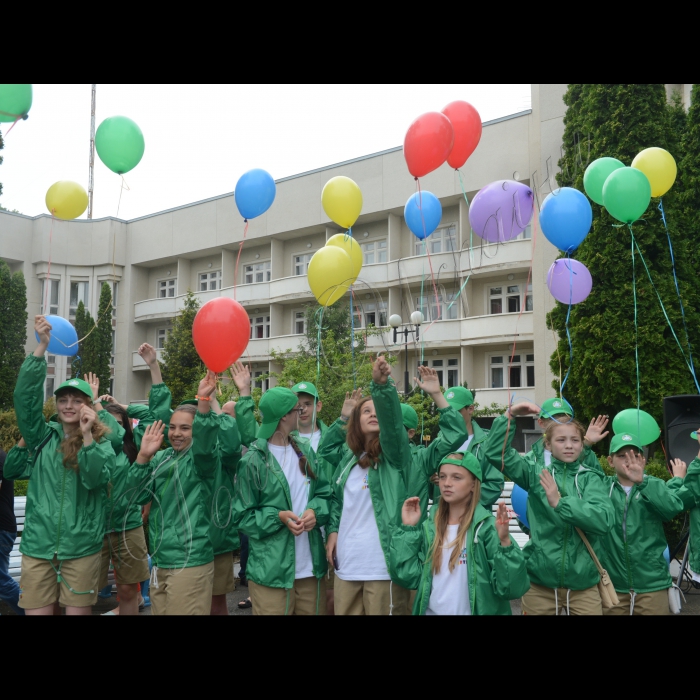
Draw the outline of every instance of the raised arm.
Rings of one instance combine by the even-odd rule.
[[[157,359],[157,352],[150,344],[144,343],[138,348],[138,353],[145,361],[149,368],[151,376],[152,384],[162,384],[163,381],[160,366]]]
[[[415,590],[419,588],[421,581],[424,563],[428,555],[428,545],[425,539],[425,528],[419,524],[421,516],[419,498],[411,497],[406,500],[402,507],[402,524],[393,531],[389,551],[389,571],[392,581],[410,590]]]
[[[34,461],[30,456],[28,448],[21,443],[15,446],[7,453],[3,467],[3,478],[9,480],[30,479]]]
[[[381,354],[374,364],[370,393],[373,400],[380,432],[379,439],[383,455],[391,467],[401,470],[408,467],[410,463],[410,451],[407,435],[404,427],[399,398],[395,386],[387,381],[392,369]]]
[[[194,419],[192,431],[192,451],[195,471],[200,478],[213,478],[217,470],[221,469],[221,458],[217,443],[220,424],[217,415],[210,410],[210,397],[216,389],[216,378],[213,372],[209,371],[199,384],[198,395],[198,409]]]
[[[240,362],[236,362],[231,368],[231,373],[239,393],[240,398],[236,405],[236,420],[240,433],[240,438],[243,445],[249,447],[256,439],[258,430],[258,426],[254,412],[255,407],[251,394],[250,373],[250,369]]]

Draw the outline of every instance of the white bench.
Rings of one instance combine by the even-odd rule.
[[[26,501],[26,496],[16,496],[14,499],[14,511],[17,522],[17,536],[10,555],[9,566],[9,574],[15,581],[19,582],[21,567],[21,554],[19,550],[19,546],[21,541],[21,534],[24,528]]]

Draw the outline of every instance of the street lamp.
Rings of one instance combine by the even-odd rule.
[[[402,325],[402,320],[399,314],[390,315],[389,322],[393,329],[393,341],[395,345],[399,334],[403,334],[404,338],[405,352],[404,392],[406,396],[409,392],[409,388],[410,384],[409,380],[408,363],[408,338],[409,334],[414,334],[416,342],[419,338],[419,329],[424,320],[423,314],[419,311],[414,311],[409,318],[414,328],[410,328],[408,324],[402,328],[398,328]]]

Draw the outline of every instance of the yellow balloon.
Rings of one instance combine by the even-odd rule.
[[[675,160],[671,154],[664,149],[657,147],[653,147],[642,150],[633,160],[631,167],[638,169],[646,175],[651,185],[651,197],[659,197],[665,194],[673,185],[675,181],[677,172],[677,168]]]
[[[328,217],[333,221],[344,228],[349,228],[355,223],[361,212],[363,202],[361,190],[353,180],[344,176],[337,176],[328,181],[322,190],[322,205]]]
[[[52,214],[58,218],[66,220],[74,219],[82,215],[88,207],[88,196],[84,188],[80,185],[72,181],[58,181],[51,186],[47,191],[45,200],[47,208]]]
[[[327,246],[336,246],[344,250],[349,256],[351,260],[352,270],[352,282],[354,283],[360,273],[363,262],[363,255],[361,245],[351,236],[342,233],[332,236],[326,243]]]
[[[308,267],[308,279],[311,290],[319,303],[324,306],[330,306],[340,299],[349,288],[353,281],[352,276],[352,260],[346,251],[337,246],[325,246],[314,253]]]

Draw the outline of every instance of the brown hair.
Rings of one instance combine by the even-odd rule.
[[[360,419],[361,411],[364,404],[372,400],[372,396],[366,396],[357,403],[350,416],[347,428],[347,443],[352,452],[359,458],[358,463],[361,467],[365,468],[377,463],[381,454],[381,446],[378,436],[372,439],[367,447],[366,444],[366,438],[361,428]]]
[[[65,436],[60,445],[59,450],[63,455],[63,463],[64,467],[72,469],[77,472],[79,468],[77,456],[79,451],[83,446],[83,439],[82,432],[78,426],[78,430],[70,434]],[[92,438],[96,442],[100,442],[105,435],[109,432],[108,428],[96,417],[91,429]],[[90,399],[82,392],[69,389],[60,392],[59,396],[68,395],[87,399],[84,405],[90,406]]]
[[[134,440],[132,425],[131,420],[128,416],[127,411],[120,405],[111,403],[104,409],[112,415],[119,416],[122,420],[122,425],[124,429],[123,444],[122,450],[127,457],[130,463],[134,463],[138,454],[138,449]]]
[[[442,499],[438,502],[436,515],[434,520],[436,533],[429,554],[432,560],[431,566],[433,575],[439,574],[441,568],[443,548],[453,548],[449,561],[449,571],[452,572],[457,564],[465,541],[467,532],[472,522],[476,506],[480,502],[481,490],[481,481],[473,475],[475,482],[471,500],[467,506],[460,520],[457,535],[453,542],[446,542],[450,506]],[[454,454],[449,457],[462,460],[463,454]]]
[[[197,412],[197,407],[191,404],[181,404],[174,409],[172,413],[180,412],[184,412],[190,414],[194,418]]]
[[[301,473],[316,481],[316,476],[308,460],[299,447],[294,438],[290,435],[289,437],[290,443],[299,461],[299,466]]]
[[[551,444],[551,441],[557,428],[562,425],[573,425],[576,429],[580,436],[583,442],[586,432],[585,427],[577,420],[571,417],[571,420],[565,423],[552,420],[545,430],[544,437],[545,443]]]

